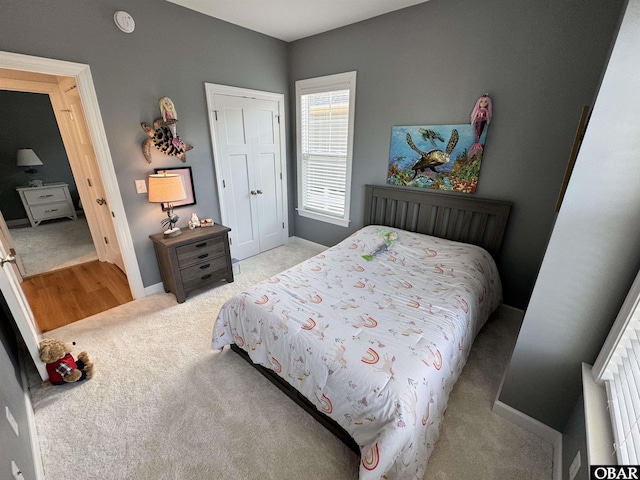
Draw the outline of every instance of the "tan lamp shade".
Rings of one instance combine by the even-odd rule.
[[[38,166],[43,165],[43,163],[32,149],[19,149],[17,153],[17,167],[25,167]]]
[[[148,180],[148,201],[154,203],[169,203],[185,199],[187,195],[185,189],[182,175],[176,174],[150,174]]]

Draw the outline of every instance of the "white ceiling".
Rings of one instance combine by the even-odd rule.
[[[165,0],[170,2],[231,23],[283,40],[291,41],[320,33],[424,2],[429,0]]]

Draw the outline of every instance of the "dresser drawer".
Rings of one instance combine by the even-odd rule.
[[[43,220],[51,218],[57,218],[63,216],[69,216],[74,214],[70,208],[68,202],[64,201],[62,202],[52,203],[48,203],[41,205],[33,205],[29,207],[34,218],[39,220]]]
[[[227,259],[223,256],[219,256],[217,257],[199,264],[194,265],[180,271],[183,284],[186,291],[192,290],[209,281],[215,281],[224,277],[227,266]]]
[[[24,195],[29,205],[34,205],[42,203],[66,202],[67,198],[65,193],[65,189],[58,187],[52,187],[50,188],[39,188],[36,190],[25,190]]]
[[[224,239],[220,237],[216,237],[185,245],[176,248],[176,252],[178,260],[178,264],[181,269],[219,256],[223,256],[225,252],[225,244]]]

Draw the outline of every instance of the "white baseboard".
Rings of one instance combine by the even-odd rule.
[[[562,480],[562,434],[556,430],[529,416],[498,400],[494,404],[492,411],[522,428],[552,444],[554,449],[553,462],[553,480]]]
[[[503,309],[507,309],[513,311],[513,312],[519,314],[521,318],[523,318],[525,313],[526,312],[522,309],[518,308],[502,303],[499,308]]]
[[[327,246],[314,242],[313,242],[299,237],[293,236],[288,238],[286,243],[292,243],[296,242],[305,244],[321,248],[328,248]]]
[[[148,296],[159,293],[164,293],[165,291],[162,282],[158,283],[144,288],[144,289],[145,296]]]
[[[23,219],[8,220],[5,222],[8,228],[19,227],[26,226],[30,226],[30,222],[28,218],[21,218]]]
[[[35,476],[35,480],[45,480],[44,470],[38,437],[35,416],[29,390],[29,385],[25,365],[25,360],[23,355],[19,355],[19,365],[25,405],[32,457]]]

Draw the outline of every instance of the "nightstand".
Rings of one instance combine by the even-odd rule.
[[[37,187],[19,187],[15,189],[19,194],[32,227],[38,226],[42,221],[46,220],[67,217],[76,221],[77,215],[68,188],[68,184],[64,183],[52,183]]]
[[[199,227],[192,230],[183,229],[181,234],[175,237],[165,237],[162,232],[149,236],[153,242],[163,284],[166,292],[172,292],[176,297],[178,303],[183,303],[190,292],[211,286],[223,279],[230,283],[234,281],[228,239],[229,228],[221,225],[215,225],[211,227]]]

